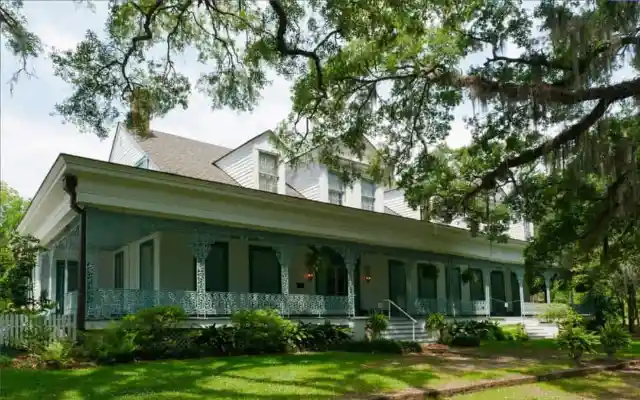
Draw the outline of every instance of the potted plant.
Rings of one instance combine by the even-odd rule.
[[[603,348],[609,359],[614,360],[616,351],[629,347],[631,343],[631,337],[629,333],[621,324],[609,321],[600,329],[600,341]]]
[[[444,314],[438,313],[433,313],[428,315],[425,322],[425,326],[428,331],[434,331],[438,332],[438,342],[441,343],[445,336],[445,332],[447,325]]]
[[[387,316],[381,313],[373,313],[369,318],[366,324],[366,328],[367,332],[369,332],[371,339],[375,340],[380,338],[381,333],[385,331],[388,327],[389,322]]]
[[[598,344],[598,337],[593,333],[587,331],[581,326],[569,325],[565,325],[560,331],[557,338],[557,342],[560,349],[568,351],[570,357],[576,366],[578,367],[582,365],[582,358],[584,354],[596,352]]]

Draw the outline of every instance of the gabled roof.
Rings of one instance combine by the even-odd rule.
[[[212,165],[211,161],[229,152],[230,149],[208,143],[158,131],[152,130],[149,135],[143,138],[136,135],[132,135],[141,148],[162,171],[195,178],[235,185],[239,185],[235,180],[217,166]]]
[[[236,186],[240,186],[238,182],[212,162],[235,150],[228,148],[163,132],[152,130],[149,135],[144,138],[130,134],[151,160],[161,171],[193,178],[228,184]],[[287,183],[286,194],[295,197],[305,197]]]

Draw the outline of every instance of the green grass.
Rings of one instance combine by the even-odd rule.
[[[565,379],[551,382],[524,385],[515,387],[494,389],[487,390],[482,392],[458,396],[454,396],[452,400],[536,400],[540,399],[573,400],[583,399],[640,400],[640,371],[624,371],[603,373],[580,378]]]
[[[199,359],[195,360],[149,362],[79,370],[49,371],[7,369],[0,371],[0,398],[13,399],[61,399],[65,400],[104,399],[292,399],[326,399],[340,397],[350,398],[357,394],[395,391],[412,387],[416,388],[457,386],[474,381],[537,374],[571,367],[566,356],[557,350],[554,343],[548,340],[536,340],[527,342],[485,342],[480,348],[459,350],[452,354],[437,356],[420,355],[403,357],[397,356],[348,353],[324,353],[275,356],[249,356]],[[640,341],[636,341],[633,348],[623,357],[640,356]]]

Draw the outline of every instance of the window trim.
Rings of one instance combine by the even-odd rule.
[[[258,189],[261,190],[273,193],[277,193],[279,192],[278,188],[280,179],[278,168],[279,164],[279,159],[278,155],[271,152],[266,151],[262,150],[258,150],[257,166],[258,178]],[[269,157],[273,157],[275,160],[275,169],[274,173],[269,172],[265,172],[261,169],[261,165],[260,160],[263,155]],[[275,191],[270,191],[265,189],[261,189],[261,184],[260,186],[261,178],[263,175],[271,178],[275,178]]]
[[[361,178],[361,209],[369,211],[375,211],[376,201],[376,195],[377,185],[375,184],[373,180],[363,178],[362,180]],[[362,191],[363,183],[366,183],[370,184],[373,189],[373,191],[372,196],[366,195],[365,195],[363,189]],[[362,201],[366,199],[371,201],[372,207],[371,209],[367,208],[364,208],[364,201]]]
[[[327,184],[328,192],[327,190],[328,199],[328,203],[338,205],[345,205],[345,187],[344,183],[338,174],[334,172],[329,170],[327,173]],[[331,201],[331,193],[335,193],[339,194],[340,203],[335,203]],[[332,176],[336,178],[336,180],[340,185],[339,189],[332,188],[331,183],[332,179],[331,178]]]
[[[148,169],[149,167],[149,159],[145,154],[141,159],[137,161],[134,165],[135,168],[139,168]]]

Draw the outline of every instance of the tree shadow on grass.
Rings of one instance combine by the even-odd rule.
[[[565,392],[580,395],[587,399],[640,400],[640,370],[624,370],[626,371],[607,372],[595,374],[580,378],[571,378],[548,382],[547,381],[546,385],[559,389]]]
[[[320,353],[285,356],[256,356],[215,358],[194,360],[151,362],[81,370],[53,371],[19,370],[4,370],[0,376],[0,397],[10,399],[115,399],[124,397],[138,399],[147,398],[214,399],[292,399],[296,398],[315,399],[327,399],[349,394],[367,393],[402,389],[411,385],[403,379],[402,374],[395,372],[390,376],[363,366],[367,361],[383,359],[379,356],[333,353]],[[431,374],[424,374],[422,379],[428,379]]]

